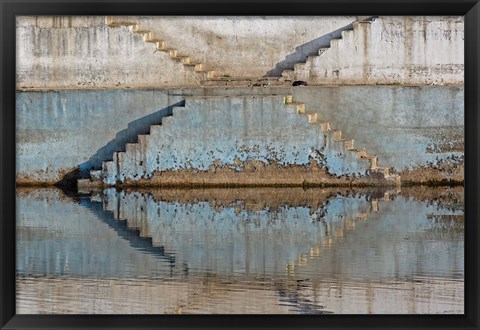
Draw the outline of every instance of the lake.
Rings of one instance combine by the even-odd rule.
[[[399,189],[289,188],[177,189],[104,190],[67,193],[57,188],[17,188],[16,300],[17,314],[186,314],[190,313],[293,314],[464,314],[464,187],[412,187]]]

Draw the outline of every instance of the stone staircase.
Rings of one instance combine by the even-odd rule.
[[[329,47],[324,47],[319,49],[317,55],[308,56],[305,62],[295,63],[293,70],[283,70],[280,80],[285,82],[302,81],[308,81],[308,75],[299,73],[299,72],[303,71],[305,72],[310,63],[315,60],[320,56],[327,52],[332,48],[338,48],[339,44],[343,40],[348,38],[349,34],[352,34],[355,29],[360,25],[370,24],[374,22],[377,16],[372,16],[367,18],[356,21],[351,24],[351,27],[346,28],[345,30],[341,31],[341,36],[336,38],[331,38]]]
[[[197,120],[210,121],[198,112],[209,107],[220,108],[222,113],[227,113],[228,104],[222,103],[226,100],[232,101],[247,102],[256,98],[256,102],[272,102],[271,112],[277,114],[283,110],[283,118],[288,118],[293,108],[294,113],[306,118],[305,122],[293,114],[294,125],[300,126],[302,130],[311,134],[297,140],[299,146],[304,143],[303,150],[311,149],[313,153],[321,156],[316,161],[326,168],[331,175],[341,177],[346,175],[356,177],[366,176],[385,181],[390,185],[400,185],[400,176],[390,173],[388,168],[379,167],[377,156],[368,155],[365,149],[355,148],[353,139],[345,139],[342,135],[342,131],[333,129],[329,122],[319,120],[317,113],[305,111],[305,105],[300,103],[293,103],[293,96],[259,95],[255,96],[227,97],[190,97],[186,98],[185,106],[173,107],[173,116],[163,117],[161,124],[150,125],[150,134],[138,135],[138,143],[126,143],[125,151],[113,152],[112,160],[103,162],[101,170],[92,170],[90,173],[91,179],[79,180],[79,186],[98,185],[112,186],[128,181],[149,180],[156,172],[173,171],[188,167],[195,172],[203,170],[193,166],[190,158],[194,158],[191,151],[192,145],[184,146],[179,156],[172,153],[171,144],[190,144],[189,140],[179,141],[186,130],[182,123],[188,124],[191,119],[185,116],[194,112]],[[314,139],[323,141],[321,146],[315,146],[302,140]],[[215,163],[218,158],[212,157],[203,162],[208,164],[205,170]],[[201,154],[213,154],[214,146],[210,146],[211,150],[201,149]],[[237,148],[229,150],[239,155],[246,152]],[[290,125],[292,119],[285,119],[282,124],[286,126]],[[218,132],[218,136],[211,137],[216,141],[221,140],[222,134]],[[196,105],[198,110],[187,109],[190,104]],[[168,130],[168,136],[161,134]],[[194,143],[200,143],[197,136]],[[157,150],[162,150],[163,154],[159,160],[161,153]],[[277,161],[270,158],[268,162]],[[251,111],[258,112],[255,107]],[[207,102],[217,102],[212,105]],[[266,149],[272,148],[267,144]],[[208,141],[201,142],[208,145]],[[308,159],[308,155],[302,155]]]
[[[369,17],[352,23],[352,27],[348,28],[341,32],[341,37],[331,39],[330,43],[330,47],[320,48],[317,55],[308,56],[305,62],[296,63],[293,70],[283,70],[281,77],[241,77],[219,76],[212,70],[206,70],[204,64],[192,61],[188,55],[180,54],[177,49],[166,46],[164,40],[153,36],[153,33],[149,30],[140,28],[137,22],[127,20],[123,21],[107,15],[106,20],[106,25],[110,27],[119,27],[123,26],[127,27],[134,33],[142,35],[145,42],[156,44],[156,51],[167,52],[173,60],[180,62],[186,67],[191,69],[200,76],[199,82],[205,86],[247,86],[251,87],[270,86],[281,86],[297,80],[308,80],[308,77],[298,75],[298,71],[304,69],[306,65],[317,57],[321,55],[332,47],[338,47],[339,41],[346,37],[347,34],[352,32],[359,24],[370,24],[375,20],[375,16]]]
[[[153,43],[156,47],[156,51],[166,52],[174,60],[182,63],[185,67],[190,69],[199,75],[201,80],[206,80],[214,77],[214,71],[206,70],[204,69],[204,65],[201,63],[193,62],[189,56],[179,53],[177,49],[172,48],[166,46],[164,40],[154,37],[151,31],[140,28],[138,23],[133,21],[127,21],[117,20],[110,16],[106,16],[106,25],[110,27],[119,27],[124,26],[128,28],[132,32],[143,36],[144,41],[148,43]]]
[[[293,103],[293,96],[290,95],[285,97],[285,101],[287,105],[293,107],[297,113],[306,116],[309,124],[316,125],[320,125],[321,130],[324,134],[326,142],[324,154],[331,156],[329,157],[339,156],[338,150],[345,155],[345,160],[353,160],[357,159],[360,161],[368,161],[369,167],[365,174],[368,176],[373,175],[381,176],[389,181],[400,183],[400,178],[398,175],[390,173],[389,168],[379,167],[378,164],[378,156],[368,155],[365,148],[354,148],[354,139],[345,139],[341,130],[335,129],[332,128],[330,122],[320,120],[318,113],[314,112],[306,112],[304,103]],[[337,175],[342,175],[339,173],[334,173]]]

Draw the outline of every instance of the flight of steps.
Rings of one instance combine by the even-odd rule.
[[[177,49],[166,46],[164,40],[153,36],[153,33],[149,30],[140,28],[137,22],[126,20],[121,20],[107,15],[106,20],[106,25],[110,27],[118,27],[125,26],[132,32],[142,35],[145,42],[156,44],[156,51],[167,52],[173,60],[180,62],[186,67],[192,69],[200,78],[199,82],[204,86],[227,86],[231,87],[240,86],[256,87],[275,86],[283,86],[284,82],[277,77],[241,77],[219,76],[212,70],[206,70],[204,64],[193,61],[188,55],[180,54]]]
[[[377,156],[368,155],[365,149],[354,148],[354,143],[352,139],[344,139],[340,130],[333,130],[329,122],[320,120],[317,113],[305,111],[305,105],[293,102],[293,96],[261,96],[261,98],[274,98],[276,106],[272,111],[294,109],[295,113],[306,117],[307,121],[310,125],[320,125],[319,130],[323,135],[324,143],[321,151],[326,160],[327,169],[331,175],[340,176],[351,173],[356,173],[361,176],[365,175],[371,177],[382,180],[387,180],[388,184],[396,185],[400,184],[400,176],[390,173],[388,168],[379,167]],[[160,131],[166,128],[166,125],[174,125],[175,121],[183,120],[182,112],[187,111],[184,107],[196,102],[201,110],[203,102],[210,102],[208,97],[188,97],[184,106],[173,107],[173,116],[164,117],[161,124],[151,125],[149,134],[138,135],[138,143],[127,143],[124,151],[114,152],[110,161],[104,161],[101,170],[92,170],[90,173],[91,179],[79,180],[79,185],[103,185],[112,186],[118,183],[122,183],[128,180],[132,181],[151,178],[157,170],[156,165],[152,163],[152,156],[147,165],[147,153],[152,150],[152,146],[148,147],[150,141],[161,141]],[[210,99],[222,101],[231,98],[213,97]],[[178,127],[171,126],[167,128],[177,132]],[[336,164],[334,170],[329,166]],[[239,99],[249,98],[247,96],[243,96]],[[158,155],[156,164],[159,164]],[[348,167],[343,167],[344,162]]]
[[[303,75],[299,75],[298,72],[305,68],[308,64],[316,59],[316,58],[329,51],[329,49],[338,47],[340,40],[345,39],[360,25],[365,24],[370,24],[374,22],[377,16],[372,16],[367,18],[356,21],[352,23],[351,28],[347,28],[341,32],[341,36],[336,38],[331,39],[329,47],[323,47],[318,50],[318,55],[312,55],[307,57],[305,62],[295,63],[293,70],[284,70],[280,79],[281,81],[288,82],[292,82],[298,80],[304,80],[308,82],[308,76]]]
[[[215,72],[210,70],[205,70],[203,64],[192,61],[189,56],[179,53],[177,49],[172,48],[166,46],[163,40],[153,36],[152,32],[148,30],[140,28],[137,22],[125,20],[125,21],[116,19],[110,16],[106,16],[106,25],[110,27],[119,27],[124,26],[128,28],[131,32],[142,35],[145,42],[152,43],[156,45],[156,51],[166,52],[174,60],[180,62],[187,68],[191,69],[201,77],[201,80],[207,80],[214,77]]]
[[[356,158],[360,161],[367,161],[369,164],[369,170],[367,175],[378,175],[389,181],[393,182],[396,184],[400,184],[400,176],[390,172],[389,168],[382,167],[378,166],[378,156],[368,155],[366,149],[362,148],[354,148],[354,139],[347,139],[343,138],[342,130],[332,129],[330,122],[320,120],[318,112],[307,112],[305,109],[305,104],[301,103],[293,103],[293,96],[290,95],[285,97],[285,101],[286,105],[293,107],[297,113],[306,116],[310,124],[316,125],[320,125],[321,129],[325,136],[327,141],[326,150],[344,150],[347,157],[345,158],[351,160]]]

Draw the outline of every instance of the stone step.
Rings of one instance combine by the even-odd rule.
[[[317,121],[317,123],[319,123],[321,127],[322,132],[328,132],[332,131],[331,127],[330,122],[326,121]],[[341,136],[340,137],[341,139]]]
[[[343,150],[348,151],[348,149],[353,149],[353,139],[334,139],[333,142],[341,145]]]
[[[361,156],[361,158],[364,158],[369,160],[370,162],[370,168],[373,169],[379,168],[378,167],[378,156],[374,156],[364,155],[365,156]]]
[[[402,185],[401,184],[401,179],[400,175],[394,174],[388,174],[390,175],[386,175],[385,178],[386,180],[391,182],[398,186]]]
[[[147,141],[147,137],[148,139],[149,135],[138,135],[138,144],[142,145],[146,145]]]
[[[356,152],[358,157],[363,158],[361,157],[367,156],[366,149],[364,148],[360,149],[351,149],[351,151]]]
[[[294,70],[283,70],[282,73],[282,78],[285,80],[290,81],[294,80],[295,74]]]
[[[194,71],[199,72],[203,70],[203,64],[199,63],[190,63],[192,62],[186,63],[184,62],[183,64],[187,67],[189,67],[193,69]]]
[[[319,48],[318,54],[319,56],[321,55],[331,47],[321,47],[323,48]]]
[[[150,125],[150,135],[158,135],[162,127],[162,125]]]
[[[342,39],[343,39],[348,37],[348,33],[349,34],[353,32],[353,28],[351,29],[341,31],[341,33]]]
[[[164,43],[164,40],[156,38],[152,38],[154,37],[147,39],[144,41],[148,43],[153,43],[157,44],[158,47],[158,43]]]
[[[303,114],[307,116],[309,124],[310,123],[317,123],[318,115],[318,113],[314,112],[304,112]]]
[[[144,40],[145,41],[152,38],[152,35],[150,31],[140,30],[142,31],[137,31],[133,32],[141,35],[142,35]]]
[[[163,47],[162,48],[158,48],[157,50],[168,53],[171,57],[175,57],[176,56],[177,50],[176,49]]]
[[[162,126],[165,127],[170,124],[171,124],[172,119],[173,121],[173,116],[166,116],[168,117],[163,117],[162,120]]]
[[[354,140],[352,139],[346,139],[344,142],[345,148],[346,150],[350,150],[354,149]]]
[[[362,25],[370,25],[374,20],[375,19],[371,20],[366,19],[368,20],[363,20],[357,21],[352,23],[354,29],[356,29],[360,27]]]
[[[303,70],[305,66],[305,63],[301,62],[299,63],[295,63],[294,66],[294,71],[296,71]]]
[[[186,64],[190,63],[190,58],[188,56],[182,55],[177,55],[173,57],[172,58],[172,59],[180,62],[184,64]]]
[[[342,131],[340,130],[332,130],[331,133],[332,131],[332,136],[333,140],[341,140],[342,138]]]
[[[197,73],[202,74],[204,75],[206,80],[204,81],[209,81],[207,80],[215,77],[215,71],[209,70],[204,70],[203,68],[199,70],[195,70]]]
[[[297,114],[301,114],[305,112],[305,104],[301,103],[288,103],[287,106],[292,107],[295,109]]]
[[[336,39],[331,39],[330,41],[330,45],[333,49],[334,46],[335,48],[339,47],[339,43],[340,43],[342,39],[340,38],[334,38]]]
[[[159,40],[155,42],[157,52],[158,51],[163,51],[161,50],[165,48],[165,42],[163,40]]]
[[[390,175],[389,168],[377,167],[376,168],[372,168],[372,171],[376,173],[380,173],[384,175],[384,177],[386,177]]]

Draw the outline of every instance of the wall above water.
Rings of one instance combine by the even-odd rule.
[[[344,39],[338,40],[342,30],[350,29],[354,21],[365,18],[352,16],[335,17],[131,17],[113,17],[120,21],[137,22],[140,29],[151,31],[154,38],[162,39],[168,48],[176,49],[181,56],[189,56],[192,62],[201,63],[205,70],[214,70],[217,77],[248,77],[279,76],[283,70],[296,68],[293,79],[306,80],[313,84],[463,84],[463,17],[382,17],[370,23],[357,25],[352,32],[344,32]],[[156,51],[156,45],[145,41],[141,34],[133,33],[126,26],[108,27],[104,16],[86,17],[17,17],[17,89],[34,88],[131,88],[189,86],[199,86],[206,76],[175,60],[166,52]],[[318,55],[318,49],[332,45],[330,49],[308,61],[305,66],[294,64],[304,62],[308,56]]]
[[[17,17],[17,46],[16,59],[17,89],[31,88],[64,89],[121,88],[139,88],[157,86],[197,86],[199,78],[192,70],[187,68],[181,63],[172,60],[169,55],[163,52],[156,52],[153,44],[144,42],[143,37],[132,33],[127,29],[113,29],[108,27],[103,16],[87,17],[76,16],[72,17]]]
[[[84,176],[91,169],[100,169],[102,161],[112,159],[113,151],[125,151],[125,143],[136,143],[139,134],[147,134],[151,125],[159,124],[164,116],[171,116],[173,107],[192,95],[250,95],[273,94],[282,95],[293,94],[293,101],[305,103],[306,111],[319,113],[319,120],[329,121],[333,128],[342,130],[344,138],[353,139],[356,147],[365,148],[369,154],[379,155],[379,166],[394,167],[397,171],[414,170],[418,168],[435,166],[442,162],[459,166],[456,173],[444,173],[444,178],[455,177],[463,180],[463,118],[464,108],[462,87],[411,87],[346,86],[342,87],[256,88],[213,88],[138,90],[68,90],[44,92],[17,92],[17,182],[29,183],[44,182],[54,183],[79,167]],[[283,131],[271,126],[263,133],[279,139]],[[181,132],[173,133],[172,137],[184,153]],[[237,123],[232,121],[228,124],[235,131]],[[226,123],[218,122],[220,128]],[[307,127],[307,119],[303,118]]]
[[[295,66],[295,70],[289,79],[296,80],[304,80],[314,85],[343,84],[353,85],[372,84],[413,85],[436,85],[463,84],[464,78],[464,40],[463,17],[382,17],[369,21],[364,21],[353,25],[353,30],[342,32],[342,39],[332,40],[330,48],[322,50],[320,56],[310,57],[305,64],[299,64]]]

